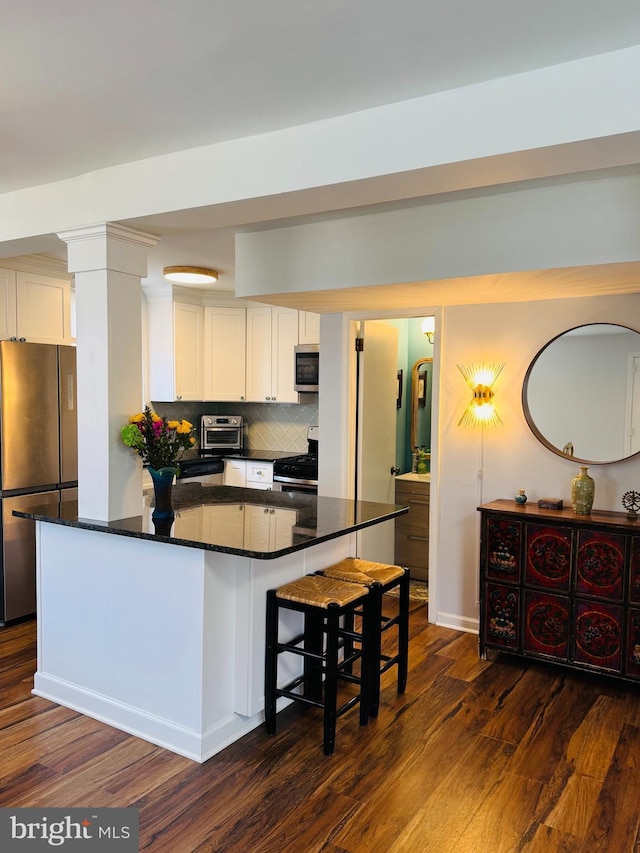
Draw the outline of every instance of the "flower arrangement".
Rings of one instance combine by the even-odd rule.
[[[175,468],[184,451],[194,445],[197,440],[191,434],[194,425],[185,420],[168,420],[151,411],[150,406],[145,406],[143,412],[130,417],[128,423],[121,428],[121,437],[125,445],[131,448],[141,456],[144,463],[157,471],[163,468]]]

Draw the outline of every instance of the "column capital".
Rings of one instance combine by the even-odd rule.
[[[58,232],[57,236],[68,245],[68,268],[70,273],[79,273],[103,269],[108,269],[144,278],[147,274],[147,252],[160,241],[158,236],[139,231],[117,223],[105,222]]]

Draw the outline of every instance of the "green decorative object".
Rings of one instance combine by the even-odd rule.
[[[154,489],[154,509],[152,513],[153,522],[174,519],[174,511],[172,505],[172,491],[173,481],[178,472],[178,468],[174,467],[164,467],[157,470],[149,466],[148,470],[152,478]]]
[[[575,513],[581,515],[589,515],[591,511],[593,504],[595,489],[595,483],[592,477],[588,473],[588,466],[581,466],[579,474],[571,480],[571,494],[572,506]]]

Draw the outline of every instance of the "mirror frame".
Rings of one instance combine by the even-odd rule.
[[[590,326],[599,326],[603,325],[614,326],[639,334],[638,330],[624,324],[600,321],[600,322],[585,323],[566,329],[549,340],[535,355],[527,369],[523,382],[521,399],[525,419],[531,431],[541,444],[556,455],[568,461],[591,465],[599,465],[612,464],[628,460],[638,456],[640,451],[617,459],[607,460],[594,460],[586,459],[576,456],[569,456],[553,445],[544,437],[535,424],[528,405],[527,394],[529,379],[533,369],[542,353],[557,340],[570,332]]]
[[[411,452],[415,452],[417,439],[417,427],[419,400],[418,385],[418,376],[420,367],[429,363],[433,363],[433,357],[425,357],[417,359],[412,368],[410,384],[411,386],[411,401],[410,424],[410,438]]]

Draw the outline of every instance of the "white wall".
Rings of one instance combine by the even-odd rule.
[[[519,488],[524,488],[531,502],[543,497],[560,497],[570,506],[570,480],[578,471],[578,464],[553,454],[536,439],[527,426],[521,406],[522,383],[529,363],[548,340],[565,330],[583,323],[608,322],[640,327],[640,295],[488,305],[445,307],[445,330],[441,342],[437,519],[437,549],[438,596],[436,611],[429,614],[440,623],[472,629],[477,618],[478,502],[512,497]],[[469,391],[456,365],[482,362],[505,362],[505,367],[495,386],[495,400],[505,426],[484,431],[456,426],[469,399]],[[590,467],[595,483],[595,508],[622,511],[621,495],[640,484],[640,457],[618,463]],[[483,472],[482,480],[477,479],[480,468]]]
[[[496,193],[473,198],[462,198],[401,210],[236,235],[236,295],[255,298],[271,293],[291,293],[405,282],[414,282],[574,266],[634,261],[640,258],[640,176],[635,175]],[[492,298],[500,300],[499,292]]]

